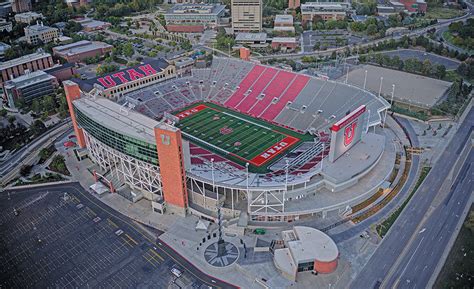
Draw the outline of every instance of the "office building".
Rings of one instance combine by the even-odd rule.
[[[220,23],[220,18],[224,16],[225,12],[225,5],[215,4],[176,4],[166,13],[164,15],[166,23],[166,27],[167,31],[171,32],[200,33],[207,28],[216,28]]]
[[[27,70],[31,72],[38,70],[43,70],[52,67],[54,64],[51,55],[48,53],[40,52],[42,53],[36,53],[30,54],[14,59],[8,61],[0,62],[0,86],[8,80],[11,80],[25,74]]]
[[[231,0],[232,28],[234,32],[260,32],[262,29],[262,0]]]
[[[43,18],[43,15],[40,13],[38,13],[30,11],[31,12],[27,12],[16,14],[14,18],[17,23],[24,23],[29,24],[34,21]]]
[[[102,56],[112,51],[113,46],[106,43],[93,41],[82,40],[77,42],[61,46],[57,46],[53,48],[53,55],[64,59],[68,62],[78,62],[91,57]]]
[[[59,35],[59,29],[47,26],[44,26],[42,22],[35,25],[29,26],[24,29],[25,33],[26,40],[29,44],[36,45],[42,43],[48,43],[55,40]]]
[[[347,2],[308,2],[301,5],[302,24],[304,25],[309,22],[312,22],[315,18],[323,21],[332,20],[344,20],[347,14],[351,7],[351,4]]]
[[[13,12],[18,13],[30,11],[32,8],[31,0],[12,0],[12,8]]]
[[[5,82],[4,87],[4,93],[8,102],[9,107],[13,108],[15,107],[14,102],[17,100],[22,99],[26,103],[30,103],[36,98],[48,95],[52,95],[58,86],[58,82],[55,77],[45,72],[41,71],[29,72],[27,70],[26,74]]]

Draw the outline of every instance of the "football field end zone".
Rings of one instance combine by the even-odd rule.
[[[265,148],[263,148],[261,153],[249,160],[249,159],[228,151],[220,147],[205,141],[197,137],[183,131],[183,134],[187,136],[190,139],[194,140],[199,143],[203,143],[208,146],[216,150],[238,159],[244,162],[246,162],[258,168],[262,166],[286,151],[294,145],[301,141],[301,139],[297,137],[289,135],[283,132],[275,130],[270,127],[254,122],[242,117],[237,116],[224,110],[219,110],[202,103],[198,103],[191,107],[188,107],[181,111],[175,114],[180,120],[191,116],[207,108],[211,109],[253,125],[269,130],[282,135],[284,138],[272,144]]]

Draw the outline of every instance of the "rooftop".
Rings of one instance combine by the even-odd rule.
[[[34,53],[30,54],[17,58],[7,61],[0,63],[0,70],[3,70],[10,67],[22,64],[40,59],[47,57],[51,57],[52,56],[48,53],[42,52],[37,52],[39,53]]]
[[[266,41],[267,38],[267,34],[262,32],[263,33],[237,33],[235,41]]]
[[[188,3],[184,4],[177,4],[172,7],[166,14],[218,14],[225,10],[225,5],[217,4],[195,4]]]
[[[89,18],[83,18],[85,19],[73,20],[74,21],[81,24],[84,28],[91,28],[89,29],[100,27],[106,25],[110,25],[110,23],[93,19]]]
[[[302,226],[295,226],[292,231],[297,240],[291,240],[287,242],[292,256],[296,263],[310,262],[316,260],[323,262],[330,262],[335,260],[338,258],[339,252],[335,242],[326,234],[316,229]],[[289,232],[287,231],[283,231],[282,233]]]
[[[291,15],[276,15],[275,18],[274,22],[277,23],[282,23],[293,24],[293,16]]]
[[[136,139],[145,141],[149,143],[155,144],[156,142],[154,131],[155,126],[160,124],[156,121],[125,106],[101,97],[94,98],[83,95],[81,98],[74,101],[74,106],[78,108],[83,113],[102,125],[115,131],[120,131],[120,132]]]
[[[17,17],[23,17],[30,18],[32,17],[41,18],[43,17],[42,13],[38,13],[33,11],[27,11],[29,12],[20,13],[15,15],[15,19]]]
[[[55,77],[46,73],[46,72],[39,70],[37,71],[31,72],[8,81],[7,81],[6,85],[10,85],[9,84],[13,85],[18,88],[25,87],[37,82],[41,82],[46,80],[55,79]]]
[[[295,37],[274,37],[272,40],[272,42],[287,43],[296,43],[297,41]]]
[[[59,53],[65,55],[73,55],[97,49],[112,48],[113,46],[106,43],[100,42],[94,42],[86,40],[83,40],[69,44],[55,47],[54,46],[53,50],[55,53]]]
[[[25,28],[28,32],[37,32],[35,33],[49,31],[55,30],[56,31],[59,29],[48,26],[43,25],[43,23],[39,24],[37,24],[29,26]]]

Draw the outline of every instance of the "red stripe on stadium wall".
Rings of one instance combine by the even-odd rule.
[[[287,136],[284,139],[276,143],[267,149],[259,155],[248,161],[250,163],[256,166],[260,166],[269,161],[275,157],[280,154],[294,144],[300,140],[297,137]]]
[[[357,108],[357,109],[353,111],[349,114],[337,122],[331,127],[331,131],[337,132],[338,131],[357,118],[363,113],[366,111],[366,106],[364,105],[362,105]]]
[[[192,108],[179,113],[176,115],[179,119],[183,119],[192,115],[209,107],[205,106],[207,105],[202,104],[200,105],[198,105]]]

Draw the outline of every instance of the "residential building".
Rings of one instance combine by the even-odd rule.
[[[44,96],[53,94],[55,90],[59,85],[57,79],[53,76],[45,72],[38,70],[40,71],[30,72],[26,71],[26,74],[13,79],[8,81],[4,85],[4,94],[8,102],[9,107],[14,108],[16,100],[21,99],[26,103],[30,103],[36,98]]]
[[[1,61],[4,57],[6,51],[11,48],[11,46],[5,43],[1,42],[0,43],[0,59]]]
[[[12,6],[11,2],[7,1],[5,2],[0,2],[0,17],[5,17],[12,12]]]
[[[164,16],[166,23],[166,29],[170,32],[199,33],[208,28],[216,28],[220,23],[220,19],[225,15],[225,5],[217,4],[175,4]]]
[[[32,25],[25,28],[25,36],[27,43],[35,45],[41,43],[48,43],[55,40],[59,35],[59,30],[56,28],[51,27],[47,26],[44,26],[42,22],[35,25]]]
[[[295,9],[299,7],[300,7],[300,0],[288,0],[288,8],[291,9]]]
[[[28,12],[20,13],[15,15],[14,17],[16,22],[19,23],[24,23],[29,24],[34,21],[39,19],[39,20],[43,18],[43,15],[40,13],[30,11]]]
[[[234,32],[260,32],[262,29],[262,0],[231,0],[232,28]]]
[[[0,32],[6,31],[7,32],[11,32],[13,28],[12,22],[10,22],[5,19],[0,19]]]
[[[8,61],[0,62],[0,86],[8,80],[11,80],[25,74],[26,70],[32,72],[38,70],[43,70],[51,67],[54,65],[51,54],[42,52],[40,53],[36,53],[30,54],[14,59]]]
[[[64,59],[68,62],[78,62],[91,57],[101,56],[112,51],[113,46],[106,43],[94,41],[83,40],[77,42],[61,46],[57,46],[52,49],[54,56],[60,57]]]
[[[236,44],[242,45],[246,45],[252,47],[264,47],[268,46],[267,41],[267,34],[263,32],[259,32],[261,33],[237,33],[236,38],[235,37]]]
[[[73,21],[81,24],[83,28],[84,31],[89,32],[93,31],[102,30],[106,29],[111,26],[111,23],[106,22],[92,19],[90,18],[86,18],[78,20],[73,20]]]
[[[274,31],[277,32],[290,33],[294,33],[295,29],[293,25],[293,16],[291,15],[277,15],[275,16],[274,25]]]
[[[346,18],[347,13],[351,8],[350,3],[346,2],[308,2],[301,5],[302,24],[304,25],[309,22],[312,22],[315,18],[323,21],[332,20],[342,20]]]
[[[12,0],[12,11],[16,13],[26,12],[32,10],[32,7],[31,0]]]
[[[293,51],[297,48],[298,44],[298,42],[295,37],[275,37],[272,39],[271,46],[274,49],[278,49],[284,51]]]

